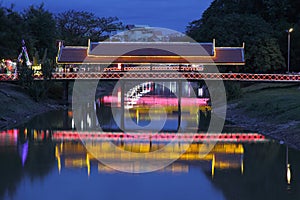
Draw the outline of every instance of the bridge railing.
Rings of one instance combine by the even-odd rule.
[[[274,81],[275,82],[296,82],[300,81],[300,74],[262,74],[240,73],[213,73],[191,72],[145,72],[101,72],[79,73],[53,73],[53,79],[121,79],[119,78],[126,79],[176,79],[199,80],[218,80],[241,81],[259,81],[266,82],[264,81],[270,82]]]
[[[155,79],[169,79],[200,80],[216,80],[239,81],[250,81],[273,82],[300,82],[300,74],[263,74],[241,73],[211,73],[195,72],[191,71],[187,72],[167,71],[163,72],[146,71],[134,72],[123,72],[125,71],[113,72],[109,71],[110,72],[56,72],[52,73],[52,79],[57,80],[61,80],[90,79],[104,79],[102,80],[111,79],[130,79],[134,80],[139,79],[146,79],[150,80]],[[14,75],[0,74],[0,81],[17,81],[18,77]],[[42,80],[44,76],[34,76],[34,80]]]

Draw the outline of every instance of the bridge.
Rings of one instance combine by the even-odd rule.
[[[300,79],[300,74],[266,74],[244,73],[219,73],[211,72],[211,66],[238,66],[242,67],[245,63],[244,54],[244,45],[241,47],[215,47],[215,41],[208,43],[172,42],[171,43],[159,42],[91,42],[89,39],[88,46],[65,46],[60,42],[56,62],[61,67],[52,73],[51,80],[61,80],[65,81],[72,80],[116,80],[120,79],[131,80],[162,80],[213,80],[236,81],[282,82],[298,82]],[[17,81],[18,77],[13,74],[9,75],[4,74],[0,74],[0,81]],[[42,75],[35,75],[33,80],[44,80]]]

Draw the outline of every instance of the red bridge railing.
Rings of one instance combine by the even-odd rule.
[[[127,72],[122,71],[118,72],[90,72],[80,73],[68,72],[52,73],[52,79],[57,80],[70,80],[81,79],[85,80],[92,79],[101,79],[105,80],[114,79],[134,79],[132,80],[141,79],[173,79],[196,80],[216,80],[239,81],[250,81],[273,82],[296,82],[300,81],[300,74],[260,74],[238,73],[210,73],[188,72],[147,72],[143,71],[139,72]],[[19,78],[13,75],[0,74],[0,81],[17,81]],[[41,76],[35,76],[33,80],[41,80],[44,78]]]

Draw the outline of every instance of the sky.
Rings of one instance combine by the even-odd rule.
[[[200,19],[203,11],[207,9],[213,0],[0,0],[0,5],[8,7],[12,4],[14,4],[17,11],[22,11],[32,5],[39,5],[43,2],[46,9],[54,13],[57,13],[72,9],[82,11],[87,11],[95,13],[97,16],[102,17],[117,16],[123,24],[148,25],[154,27],[160,27],[175,30],[181,32],[185,32],[187,24],[194,20]]]

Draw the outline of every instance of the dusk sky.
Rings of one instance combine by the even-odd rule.
[[[128,24],[147,25],[155,27],[162,27],[184,32],[189,22],[200,18],[204,10],[211,4],[212,0],[0,0],[3,6],[10,6],[13,2],[16,10],[21,11],[28,7],[30,5],[39,5],[44,1],[45,8],[54,13],[62,12],[70,9],[87,11],[92,12],[101,17],[116,16],[126,25]]]

